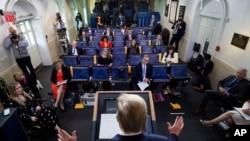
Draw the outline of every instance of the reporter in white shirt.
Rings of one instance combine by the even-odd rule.
[[[164,64],[168,64],[169,67],[171,63],[178,63],[178,53],[176,52],[174,52],[174,46],[169,46],[167,52],[164,53],[160,62]]]

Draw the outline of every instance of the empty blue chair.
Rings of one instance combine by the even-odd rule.
[[[85,42],[77,42],[77,46],[82,48],[87,46],[87,43]]]
[[[114,49],[113,47],[113,51],[112,54],[126,54],[125,49],[125,47],[115,47]]]
[[[123,33],[120,31],[118,31],[114,33],[114,36],[123,36]]]
[[[113,61],[113,65],[127,65],[127,55],[125,54],[114,54],[112,55]]]
[[[88,47],[89,48],[83,48],[83,54],[86,55],[96,55],[97,53],[97,49],[96,48],[92,48]]]
[[[111,74],[112,80],[127,80],[128,78],[128,66],[115,66],[113,65],[111,69]]]
[[[137,37],[137,41],[139,42],[141,40],[146,40],[146,35],[144,35],[138,34]]]
[[[154,53],[160,53],[164,54],[167,50],[167,45],[158,45],[154,47],[156,48],[155,49]]]
[[[73,67],[73,72],[71,81],[88,81],[90,76],[89,71],[89,67]]]
[[[95,36],[92,37],[96,37],[101,36],[102,37],[103,36],[103,32],[95,32]]]
[[[77,60],[77,56],[71,55],[73,56],[66,55],[64,57],[63,55],[63,60],[65,65],[68,67],[73,66],[77,66],[78,64]]]
[[[145,47],[142,46],[141,50],[141,54],[147,54],[154,53],[154,48],[149,46],[143,46]]]
[[[94,41],[94,40],[90,42],[89,43],[89,47],[91,47],[98,48],[99,46],[99,41]]]
[[[123,39],[123,36],[114,36],[113,40],[116,41],[123,41],[124,37]]]
[[[149,41],[147,40],[138,40],[139,42],[140,47],[141,46],[145,46],[149,45]]]
[[[157,35],[150,35],[146,38],[149,40],[155,40],[157,37]]]
[[[125,46],[129,47],[130,45],[131,47],[131,40],[126,40],[126,42]]]
[[[124,41],[123,40],[121,41],[115,41],[114,40],[113,45],[114,49],[116,47],[124,47]]]
[[[152,53],[154,54],[148,54],[150,58],[149,61],[149,63],[154,64],[160,64],[159,59],[159,54],[158,54]]]
[[[162,65],[153,65],[152,80],[154,82],[170,82],[170,79],[167,73],[168,72],[168,68],[167,65],[160,64]]]
[[[171,79],[176,80],[189,80],[190,78],[190,77],[187,72],[187,64],[185,63],[178,63],[176,64],[172,63],[170,69],[170,73]]]
[[[79,56],[80,64],[78,65],[83,66],[87,66],[87,67],[95,65],[94,64],[94,63],[93,59],[94,61],[93,57],[95,56],[89,55],[81,55]]]
[[[92,69],[92,79],[90,80],[95,81],[109,81],[109,67],[107,66],[93,66]]]
[[[140,55],[136,54],[130,54],[129,57],[129,65],[133,66],[136,65],[141,62],[141,59],[142,55],[138,54]]]
[[[106,30],[103,28],[99,28],[101,29],[96,29],[95,32],[96,33],[102,33]],[[95,35],[96,35],[97,34],[95,34]]]

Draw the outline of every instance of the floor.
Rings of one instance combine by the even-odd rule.
[[[175,97],[165,96],[165,101],[156,102],[154,105],[155,107],[157,126],[157,133],[165,136],[169,135],[167,128],[167,122],[173,123],[176,116],[176,114],[170,114],[173,113],[179,113],[183,114],[185,126],[179,137],[180,141],[188,140],[191,141],[226,141],[229,139],[224,136],[226,132],[219,127],[218,126],[208,127],[203,126],[199,121],[201,119],[209,119],[214,117],[220,114],[221,112],[217,106],[212,102],[208,104],[206,113],[198,115],[193,114],[193,111],[198,107],[199,103],[204,95],[195,91],[191,87],[189,83],[187,85],[181,88],[181,95]],[[85,106],[84,109],[74,109],[73,106],[68,106],[66,112],[64,113],[57,111],[59,119],[59,126],[69,132],[75,130],[77,131],[78,141],[90,141],[92,132],[92,124],[93,106]],[[42,96],[48,100],[44,104],[51,106],[52,100],[51,102],[52,96],[48,95],[48,91],[50,87],[50,80],[51,66],[47,66],[42,68],[38,73],[38,78],[44,87],[41,91]],[[48,134],[44,135],[38,134],[30,134],[31,141],[56,141],[56,133],[52,134]],[[181,106],[181,110],[173,110],[170,104],[170,102],[174,103],[178,102]],[[77,93],[77,90],[74,91]]]

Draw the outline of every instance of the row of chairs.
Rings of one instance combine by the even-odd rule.
[[[74,66],[72,67],[79,66],[95,66],[93,65],[97,64],[97,56],[95,55],[82,55],[78,56],[64,55],[66,56],[62,56],[64,62],[67,67]],[[128,56],[125,54],[113,54],[112,57],[114,66],[115,65],[129,65],[133,66],[139,63],[141,60],[142,55],[140,54],[132,54]],[[160,62],[162,55],[160,54],[148,54],[150,57],[150,63],[153,64],[160,64]]]
[[[107,66],[92,66],[90,70],[90,67],[70,67],[70,71],[72,76],[72,81],[102,81],[123,80],[129,80],[129,77],[132,72],[133,74],[133,68],[129,66],[123,66],[115,65],[111,67],[111,68]],[[171,67],[167,67],[167,65],[163,64],[153,65],[152,82],[169,82],[179,80],[188,80],[191,78],[190,77],[187,73],[187,64],[185,63],[179,63],[175,64],[171,64]]]
[[[167,46],[163,46],[165,45],[161,46],[154,46],[156,47],[150,46],[139,46],[139,54],[154,54],[152,53],[159,54],[157,53],[165,54],[163,53],[167,51]],[[82,48],[82,55],[97,55],[102,53],[102,50],[105,48],[97,48],[85,47],[87,48]],[[128,47],[116,47],[112,49],[109,49],[110,53],[113,54],[127,54],[128,52]]]

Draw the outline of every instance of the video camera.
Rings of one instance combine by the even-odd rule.
[[[12,40],[17,39],[19,39],[19,34],[12,34],[11,38]]]

